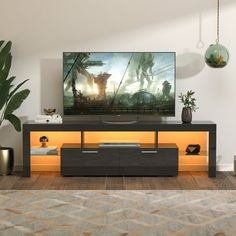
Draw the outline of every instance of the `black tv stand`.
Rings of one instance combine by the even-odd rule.
[[[32,122],[23,123],[23,176],[30,176],[31,172],[31,164],[30,147],[31,149],[30,136],[31,132],[40,131],[52,131],[56,132],[71,131],[76,131],[80,132],[82,142],[71,144],[64,143],[61,149],[61,174],[66,176],[97,175],[127,175],[146,176],[150,175],[161,176],[173,176],[178,174],[178,147],[174,144],[160,144],[158,141],[158,133],[171,131],[184,132],[192,131],[197,132],[208,132],[208,148],[207,152],[208,162],[208,173],[209,177],[216,177],[216,124],[210,121],[201,121],[190,124],[184,124],[178,121],[161,122],[147,121],[141,121],[131,124],[108,124],[98,121],[82,121],[78,122],[72,121],[68,121],[61,124],[39,124]],[[140,144],[140,147],[99,147],[99,144],[95,145],[86,144],[84,134],[89,131],[105,131],[109,132],[122,131],[128,131],[132,132],[147,131],[155,132],[155,142],[150,145],[146,145]]]

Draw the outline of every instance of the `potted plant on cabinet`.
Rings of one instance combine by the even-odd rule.
[[[24,83],[29,80],[25,80],[16,86],[12,84],[15,79],[15,76],[9,78],[9,71],[10,73],[12,59],[11,50],[12,43],[9,41],[5,43],[5,41],[0,41],[0,128],[5,120],[9,121],[14,127],[16,131],[21,132],[21,121],[16,115],[12,114],[20,107],[23,102],[28,96],[30,92],[28,89],[26,89],[19,91],[19,89]],[[0,175],[4,175],[11,174],[13,169],[14,164],[14,160],[13,149],[9,147],[2,147],[0,144]]]
[[[182,116],[181,114],[182,122],[185,123],[191,123],[192,121],[192,112],[194,112],[198,109],[196,105],[196,98],[195,98],[192,96],[196,93],[194,91],[190,90],[189,92],[188,90],[186,94],[182,94],[182,92],[178,97],[180,98],[180,102],[184,104],[184,106],[182,110]]]

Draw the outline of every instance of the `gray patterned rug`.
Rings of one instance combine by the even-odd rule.
[[[50,190],[24,191],[0,191],[0,235],[14,236],[27,235],[57,235],[68,236],[72,235],[91,236],[97,235],[108,236],[123,236],[127,235],[134,236],[162,236],[185,235],[189,236],[236,235],[236,191],[129,191],[80,191],[64,190],[58,191]]]

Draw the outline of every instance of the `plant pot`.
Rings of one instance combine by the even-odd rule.
[[[190,107],[183,107],[182,112],[181,119],[182,117],[182,122],[185,123],[191,123],[192,119],[192,111]]]
[[[14,166],[14,152],[13,148],[5,147],[0,147],[0,175],[8,175],[12,174]]]

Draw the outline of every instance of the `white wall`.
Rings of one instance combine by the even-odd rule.
[[[202,57],[208,45],[215,41],[215,10],[216,0],[97,0],[0,0],[0,39],[13,40],[13,61],[12,74],[16,75],[18,82],[29,77],[30,82],[25,86],[31,89],[31,95],[17,113],[21,116],[25,116],[29,119],[33,119],[36,114],[40,113],[43,107],[55,107],[62,113],[62,93],[61,89],[62,73],[62,51],[177,51],[177,94],[191,89],[196,91],[197,103],[200,108],[194,115],[194,120],[214,120],[218,125],[217,154],[220,158],[218,164],[231,165],[233,156],[236,151],[236,108],[235,104],[236,80],[235,72],[236,58],[236,34],[234,24],[236,20],[236,0],[221,0],[221,42],[227,46],[231,55],[230,63],[225,69],[212,69],[204,66]],[[21,164],[21,134],[16,134],[12,127],[6,126],[0,130],[0,144],[16,147],[16,165]],[[181,105],[177,102],[175,119],[180,120]],[[200,35],[205,45],[203,48],[197,48]]]

